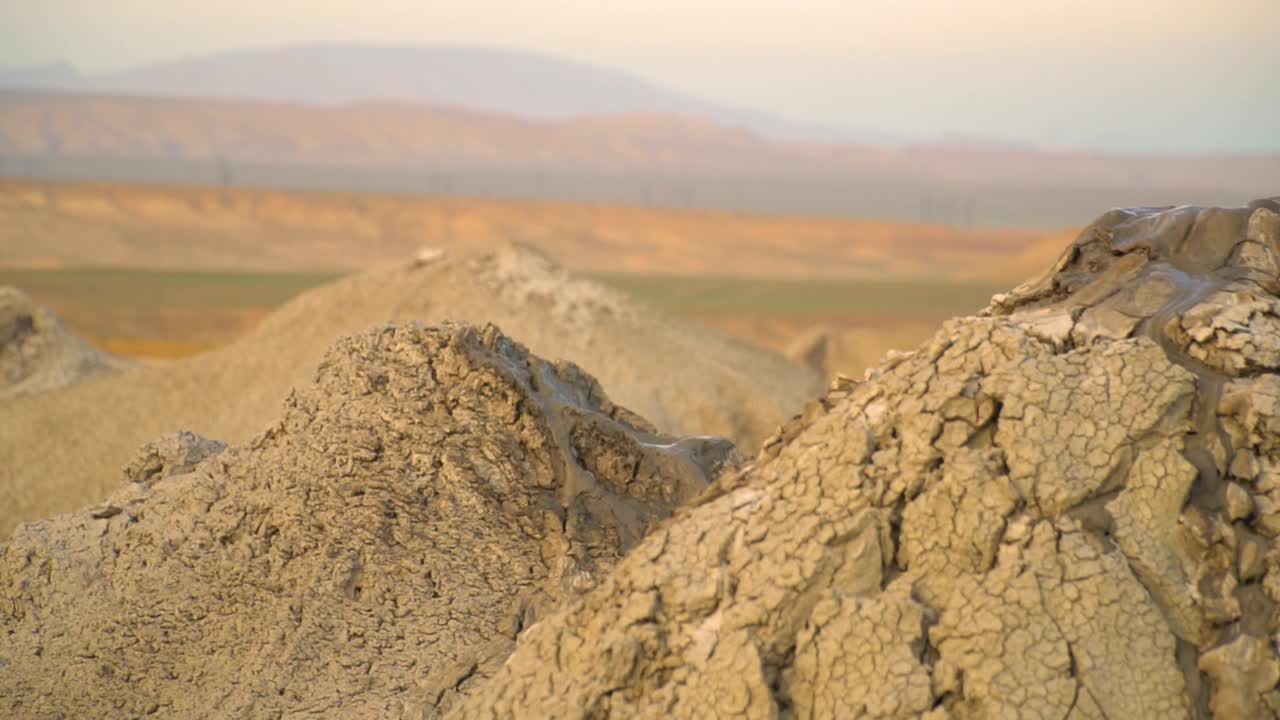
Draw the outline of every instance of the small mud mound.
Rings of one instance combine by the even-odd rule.
[[[476,258],[451,258],[428,252],[411,261],[362,273],[301,295],[268,317],[254,332],[224,349],[162,367],[148,368],[72,388],[52,396],[15,400],[0,416],[0,476],[0,496],[13,499],[0,505],[0,539],[19,522],[75,509],[100,500],[119,485],[119,470],[143,442],[184,429],[232,443],[246,442],[274,418],[289,389],[309,381],[324,352],[339,338],[390,321],[493,323],[542,357],[573,362],[601,381],[615,401],[634,410],[666,434],[725,436],[750,452],[822,389],[819,375],[776,354],[749,347],[668,316],[601,285],[572,276],[543,255],[523,246],[513,246]]]
[[[1280,522],[1280,204],[1264,201],[1238,209],[1165,208],[1109,212],[1081,235],[1047,276],[996,299],[982,316],[952,320],[925,346],[870,373],[866,382],[843,381],[766,446],[752,468],[719,481],[689,508],[631,552],[597,590],[525,632],[504,669],[459,708],[456,717],[861,717],[1258,718],[1279,716]]]
[[[50,310],[36,304],[23,292],[13,287],[0,287],[0,401],[25,395],[42,393],[76,383],[83,379],[112,372],[129,366],[128,362],[99,351],[68,332]]]
[[[899,352],[919,346],[937,331],[938,324],[919,321],[909,321],[893,327],[871,327],[833,328],[823,325],[814,326],[796,337],[783,352],[785,356],[812,369],[823,377],[832,378],[841,375],[860,379],[868,370],[881,364],[890,353]]]
[[[541,355],[571,359],[595,375],[622,404],[632,408],[666,432],[678,434],[711,434],[728,438],[752,451],[823,388],[820,375],[779,355],[748,346],[714,332],[693,327],[601,284],[574,277],[546,256],[527,246],[511,245],[499,251],[461,264],[464,269],[442,266],[440,284],[449,289],[448,296],[467,299],[441,310],[443,316],[474,323],[492,319]]]
[[[370,717],[433,716],[482,682],[506,658],[518,633],[563,599],[595,586],[649,527],[704,488],[733,452],[726,440],[658,436],[646,422],[606,399],[598,384],[574,365],[543,362],[493,328],[386,326],[337,343],[317,370],[315,385],[290,395],[282,418],[249,443],[229,449],[185,432],[144,447],[128,470],[132,483],[96,508],[21,526],[0,552],[0,715],[8,717],[133,717],[155,712],[166,717],[281,717]]]
[[[398,321],[493,323],[541,356],[572,361],[599,379],[617,401],[639,413],[664,432],[676,434],[711,434],[731,439],[741,447],[754,449],[823,388],[820,375],[777,354],[744,345],[713,331],[695,327],[596,282],[574,276],[538,250],[521,244],[512,244],[476,257],[451,258],[430,253],[426,259],[371,271],[297,298],[267,319],[242,346],[282,345],[281,338],[317,337],[331,333],[332,326]]]

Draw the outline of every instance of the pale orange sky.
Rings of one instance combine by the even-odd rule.
[[[152,61],[237,48],[321,42],[484,45],[543,51],[630,71],[665,87],[713,100],[748,105],[827,126],[881,130],[922,137],[953,132],[1025,141],[1142,150],[1280,150],[1280,0],[1021,0],[561,0],[360,0],[220,0],[214,3],[159,0],[0,0],[0,67],[66,60],[86,72],[113,70]]]

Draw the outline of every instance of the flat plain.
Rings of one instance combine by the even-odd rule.
[[[158,359],[187,356],[222,346],[249,331],[270,311],[298,293],[375,264],[404,261],[423,247],[438,247],[451,254],[472,255],[512,241],[535,246],[577,272],[616,287],[666,311],[726,332],[748,343],[783,351],[811,327],[860,332],[866,355],[875,358],[889,348],[920,341],[941,319],[975,311],[994,293],[1047,264],[1070,232],[958,229],[938,225],[561,203],[217,188],[0,181],[0,283],[20,287],[61,316],[71,330],[103,349],[132,357]]]

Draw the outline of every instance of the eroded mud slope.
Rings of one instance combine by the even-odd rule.
[[[434,716],[491,674],[512,649],[514,636],[564,599],[594,586],[647,529],[704,488],[731,456],[732,446],[722,439],[662,437],[641,418],[607,400],[596,381],[572,364],[544,362],[491,327],[384,326],[342,341],[327,354],[312,385],[290,395],[281,417],[249,442],[232,448],[185,432],[145,446],[128,466],[129,485],[94,508],[22,526],[0,550],[0,716],[18,718],[89,717],[411,717]]]
[[[1280,580],[1280,203],[1273,199],[1237,209],[1172,208],[1113,211],[1088,227],[1045,277],[998,298],[982,316],[953,320],[919,351],[893,359],[862,383],[842,382],[769,444],[751,468],[717,483],[691,507],[633,549],[601,585],[564,611],[527,629],[506,666],[457,710],[453,717],[656,717],[1197,718],[1253,719],[1280,715],[1277,644]]]

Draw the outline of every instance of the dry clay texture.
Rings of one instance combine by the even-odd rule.
[[[308,382],[325,351],[340,337],[389,321],[493,323],[544,358],[572,361],[599,379],[617,402],[636,411],[666,433],[728,437],[753,454],[761,442],[822,389],[820,377],[808,368],[679,321],[599,285],[573,277],[544,256],[518,245],[476,258],[431,259],[375,269],[301,295],[265,320],[253,333],[226,348],[165,367],[144,369],[9,403],[0,412],[0,538],[6,537],[18,522],[35,520],[101,500],[119,484],[119,470],[141,444],[182,429],[236,444],[251,438],[273,420],[289,389]]]
[[[130,366],[129,362],[99,351],[70,333],[50,310],[35,303],[22,291],[11,287],[0,287],[0,402],[25,395],[36,394],[73,384],[83,379],[113,372]]]
[[[646,529],[703,489],[734,453],[727,440],[667,438],[604,396],[598,384],[574,365],[545,363],[490,327],[409,325],[379,328],[337,343],[319,369],[315,385],[289,396],[282,418],[246,445],[230,448],[185,432],[146,446],[129,466],[130,484],[97,507],[22,526],[0,550],[0,717],[78,717],[368,717],[435,716],[494,671],[511,650],[518,632],[565,598],[594,586]]]
[[[503,670],[459,706],[454,717],[1035,718],[1256,718],[1280,716],[1276,649],[1280,570],[1280,203],[1263,200],[1239,209],[1170,208],[1110,212],[1085,231],[1047,276],[1000,297],[979,317],[953,320],[917,352],[895,357],[860,383],[838,380],[830,393],[768,443],[751,468],[724,478],[628,554],[599,588],[524,632]]]

